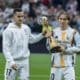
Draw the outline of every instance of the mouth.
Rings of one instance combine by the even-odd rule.
[[[22,22],[22,20],[19,20],[19,22]]]
[[[64,21],[63,23],[62,21],[62,25],[65,25]]]

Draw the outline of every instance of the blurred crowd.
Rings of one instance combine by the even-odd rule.
[[[69,14],[70,18],[70,23],[71,27],[73,27],[79,30],[80,32],[80,4],[79,6],[80,0],[0,0],[0,35],[2,35],[3,30],[6,28],[8,23],[11,22],[12,15],[14,8],[22,8],[22,9],[24,12],[24,17],[23,21],[26,25],[27,23],[31,29],[31,31],[37,33],[41,32],[42,28],[39,21],[40,17],[45,15],[46,16],[48,17],[49,21],[49,25],[51,25],[54,29],[54,27],[58,27],[59,25],[58,20],[57,22],[57,17],[60,12],[65,12],[65,11]]]

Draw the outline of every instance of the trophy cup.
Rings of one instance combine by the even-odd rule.
[[[60,44],[53,36],[49,36],[51,37],[48,37],[48,39],[50,51],[52,53],[60,52],[65,51],[65,47]]]
[[[49,45],[50,52],[53,53],[60,52],[65,50],[64,46],[60,45],[60,43],[55,39],[53,35],[52,35],[48,37],[47,37]],[[50,29],[49,31],[48,18],[45,16],[44,16],[40,18],[40,22],[44,28],[45,25],[45,30],[43,31],[47,31],[51,33]]]

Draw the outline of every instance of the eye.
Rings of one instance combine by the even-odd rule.
[[[68,19],[66,18],[59,18],[60,20],[64,20],[64,21]]]
[[[25,16],[17,16],[18,18],[22,17],[23,18]]]

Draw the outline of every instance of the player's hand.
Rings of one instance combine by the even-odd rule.
[[[47,38],[51,36],[52,34],[49,30],[45,30],[43,33],[43,35]]]
[[[61,55],[62,54],[66,54],[66,51],[64,47],[62,46],[61,45],[59,49]]]
[[[61,52],[65,52],[65,48],[63,46],[59,46],[58,51]]]
[[[14,64],[10,67],[12,67],[12,69],[17,70],[17,66],[18,65]]]

